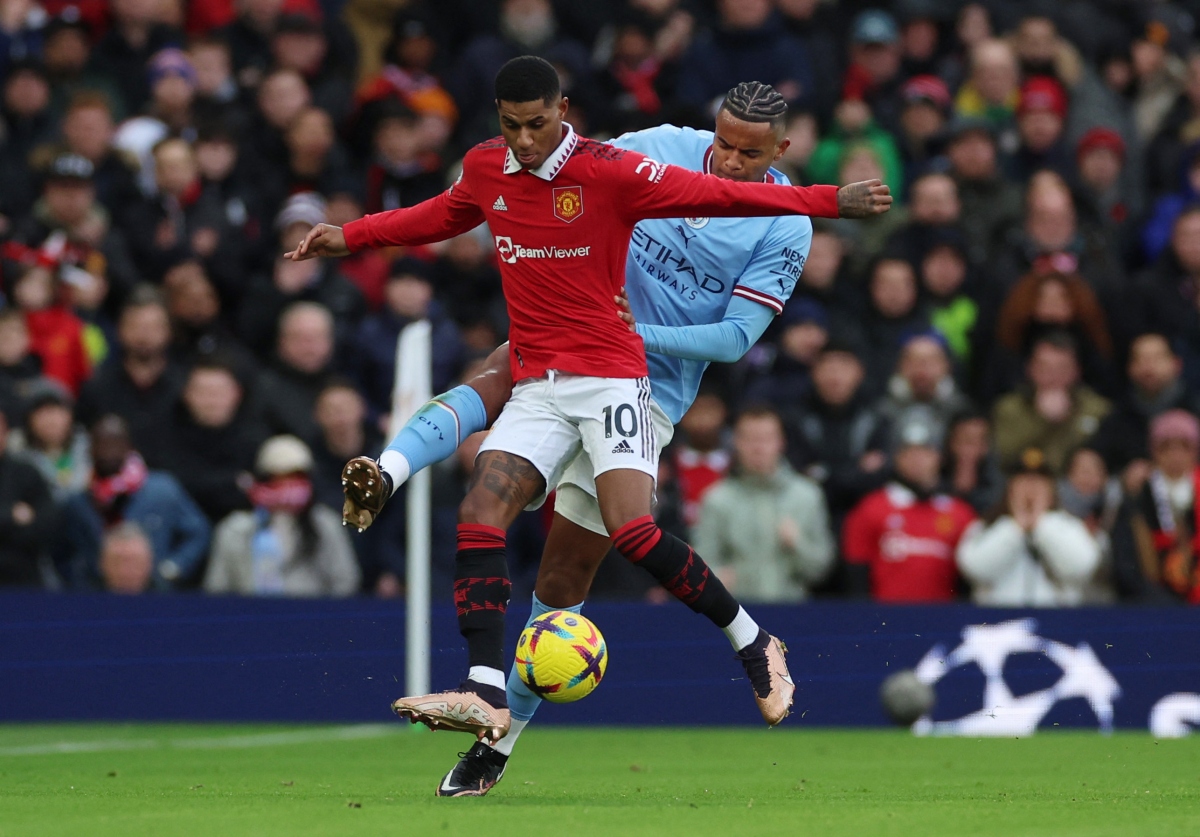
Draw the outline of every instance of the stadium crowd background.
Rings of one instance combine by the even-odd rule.
[[[692,531],[696,546],[745,600],[798,601],[809,595],[1049,606],[1126,601],[1200,603],[1200,95],[1196,2],[958,0],[622,0],[594,3],[542,0],[44,0],[0,0],[0,240],[4,296],[0,338],[0,584],[33,588],[403,596],[405,523],[401,502],[361,537],[340,527],[340,465],[383,446],[398,331],[418,317],[433,322],[435,390],[460,382],[506,333],[494,251],[482,229],[437,247],[358,254],[341,262],[281,260],[308,227],[424,201],[451,183],[463,151],[498,132],[490,93],[493,74],[510,57],[533,52],[557,64],[579,133],[602,138],[667,122],[709,129],[723,92],[742,80],[771,82],[790,102],[789,146],[778,166],[797,182],[847,183],[879,176],[900,199],[891,213],[866,222],[817,222],[805,271],[784,313],[742,362],[710,369],[703,392],[662,461],[658,515],[663,526]],[[455,517],[478,440],[434,471],[435,601],[449,601]],[[517,596],[530,590],[548,519],[545,510],[524,514],[508,541]],[[597,580],[595,595],[656,598],[649,579],[611,555]]]

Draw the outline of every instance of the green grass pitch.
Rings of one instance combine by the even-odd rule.
[[[530,728],[502,781],[487,799],[436,799],[432,789],[470,739],[460,734],[415,732],[397,724],[359,727],[115,725],[0,726],[0,837],[172,835],[231,837],[242,835],[504,835],[677,834],[896,837],[1200,835],[1200,739],[1157,742],[1143,734],[1047,733],[1024,740],[916,739],[903,732],[739,729]]]

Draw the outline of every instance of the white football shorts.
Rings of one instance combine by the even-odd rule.
[[[558,485],[568,467],[583,453],[591,469],[589,484],[594,495],[594,477],[611,470],[628,469],[641,471],[657,479],[659,451],[648,378],[607,378],[566,374],[551,370],[546,377],[519,381],[478,452],[494,450],[513,454],[529,461],[545,478],[548,491]],[[546,499],[544,494],[527,507],[533,509],[540,507]]]

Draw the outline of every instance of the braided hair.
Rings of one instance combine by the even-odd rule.
[[[732,116],[743,121],[760,123],[768,122],[777,133],[784,131],[789,107],[782,95],[771,85],[756,81],[741,83],[729,90],[723,101],[720,109],[726,111]]]

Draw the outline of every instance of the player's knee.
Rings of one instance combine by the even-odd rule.
[[[467,495],[461,503],[458,510],[458,522],[463,523],[485,525],[503,529],[507,529],[511,522],[509,510],[506,504],[487,490],[481,490],[477,487],[469,491]]]
[[[595,568],[582,565],[579,561],[548,567],[544,565],[537,578],[535,592],[539,600],[550,607],[561,608],[571,607],[585,601]]]

